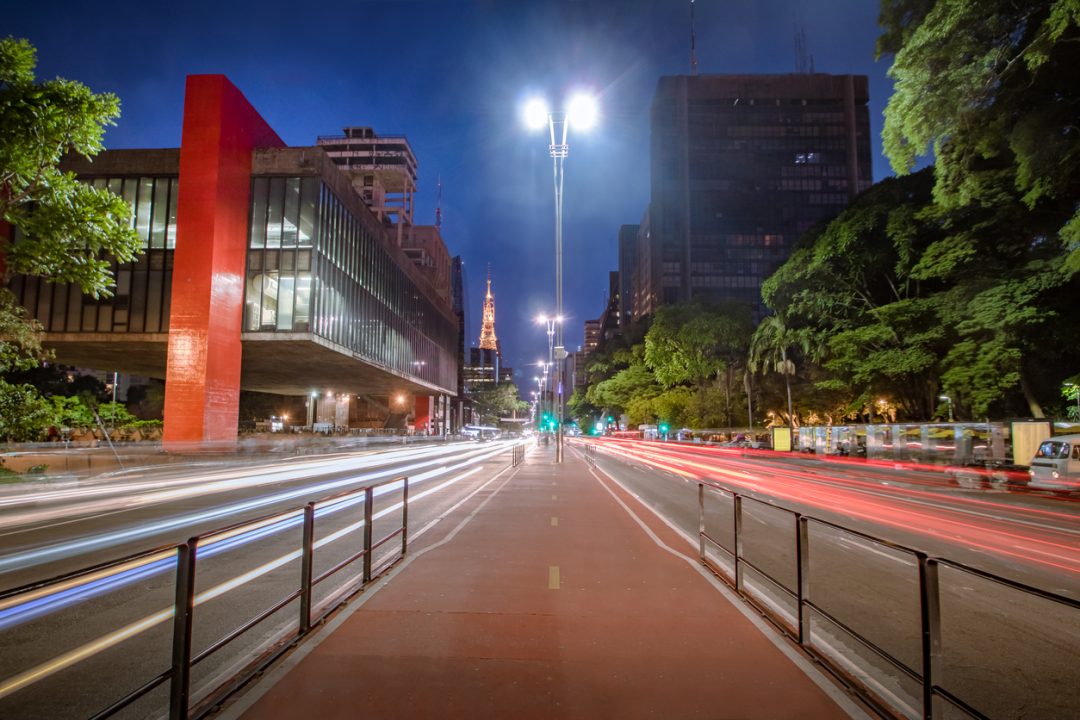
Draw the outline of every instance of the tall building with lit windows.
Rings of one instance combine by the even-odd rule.
[[[648,212],[638,230],[639,254],[633,263],[620,261],[620,268],[635,267],[637,281],[631,291],[635,317],[651,313],[658,305],[700,298],[744,302],[763,314],[760,295],[761,283],[786,260],[798,239],[812,224],[835,217],[856,194],[870,186],[872,180],[867,77],[854,75],[792,74],[784,75],[710,75],[661,77],[651,107],[651,194]],[[627,251],[634,245],[626,238]]]

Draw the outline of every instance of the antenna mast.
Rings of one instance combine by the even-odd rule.
[[[697,76],[698,62],[696,52],[696,38],[695,27],[694,0],[690,0],[690,29],[691,51],[691,58],[690,62],[691,68],[691,76]]]
[[[800,15],[794,24],[794,39],[795,61],[796,72],[799,74],[813,73],[813,61],[808,55],[805,30],[804,24]]]
[[[439,174],[437,181],[437,203],[435,213],[435,224],[436,228],[441,228],[441,209],[442,191],[441,174]]]

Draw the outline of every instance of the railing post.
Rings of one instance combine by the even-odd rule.
[[[175,590],[171,680],[169,714],[170,720],[187,720],[188,715],[191,667],[192,637],[195,591],[195,573],[197,538],[193,538],[177,549],[177,569]]]
[[[402,516],[402,547],[401,551],[403,556],[407,553],[408,537],[408,508],[409,486],[408,476],[402,476],[403,483]]]
[[[304,508],[302,538],[301,581],[299,634],[304,635],[310,630],[311,624],[312,584],[314,557],[314,528],[315,502],[309,502]]]
[[[940,601],[938,571],[938,562],[919,552],[918,557],[922,636],[923,712],[924,720],[931,720],[934,716],[934,688],[937,684],[940,665],[941,649],[940,614]]]
[[[705,490],[704,483],[699,482],[698,502],[699,506],[699,560],[705,562],[705,522],[704,499],[704,494]]]
[[[743,568],[740,562],[740,558],[742,554],[742,497],[736,493],[732,493],[733,497],[734,527],[734,551],[733,555],[735,588],[737,592],[742,592],[743,586]]]
[[[797,552],[797,600],[798,622],[798,638],[801,645],[808,645],[810,641],[810,610],[807,604],[810,599],[810,551],[808,529],[808,519],[800,514],[796,514],[797,530],[796,538]]]
[[[365,490],[364,519],[364,550],[362,582],[365,584],[370,583],[372,566],[373,522],[373,488],[368,486]]]

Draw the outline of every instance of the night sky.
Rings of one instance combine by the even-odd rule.
[[[601,122],[589,135],[571,133],[564,207],[566,347],[573,350],[582,342],[582,321],[599,316],[606,302],[608,272],[617,268],[618,226],[639,221],[648,201],[649,104],[659,76],[689,73],[689,4],[683,0],[363,2],[67,2],[14,3],[5,10],[1,33],[27,38],[39,49],[38,77],[63,76],[120,96],[123,116],[106,137],[107,148],[179,147],[185,75],[200,73],[225,73],[289,146],[313,145],[317,135],[338,134],[345,125],[367,125],[382,135],[406,135],[419,161],[420,175],[415,221],[434,223],[437,177],[442,175],[442,233],[451,254],[462,254],[467,267],[470,345],[477,344],[484,279],[490,263],[497,313],[496,328],[504,353],[527,389],[533,370],[522,366],[546,355],[546,335],[532,318],[554,307],[554,199],[546,136],[527,133],[520,120],[520,106],[532,93],[543,92],[554,106],[576,88],[595,91],[601,102]],[[881,114],[891,89],[886,63],[873,60],[878,4],[872,0],[697,0],[698,73],[785,73],[795,71],[794,24],[800,17],[817,72],[869,74],[875,181],[892,173],[880,152]]]

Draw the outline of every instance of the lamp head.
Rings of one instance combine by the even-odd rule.
[[[549,110],[546,102],[541,98],[532,98],[525,103],[522,110],[522,114],[523,120],[527,128],[531,130],[540,130],[548,123],[549,115]]]
[[[582,93],[572,96],[567,105],[567,121],[577,130],[587,130],[591,128],[597,123],[599,111],[596,99],[589,95]]]

